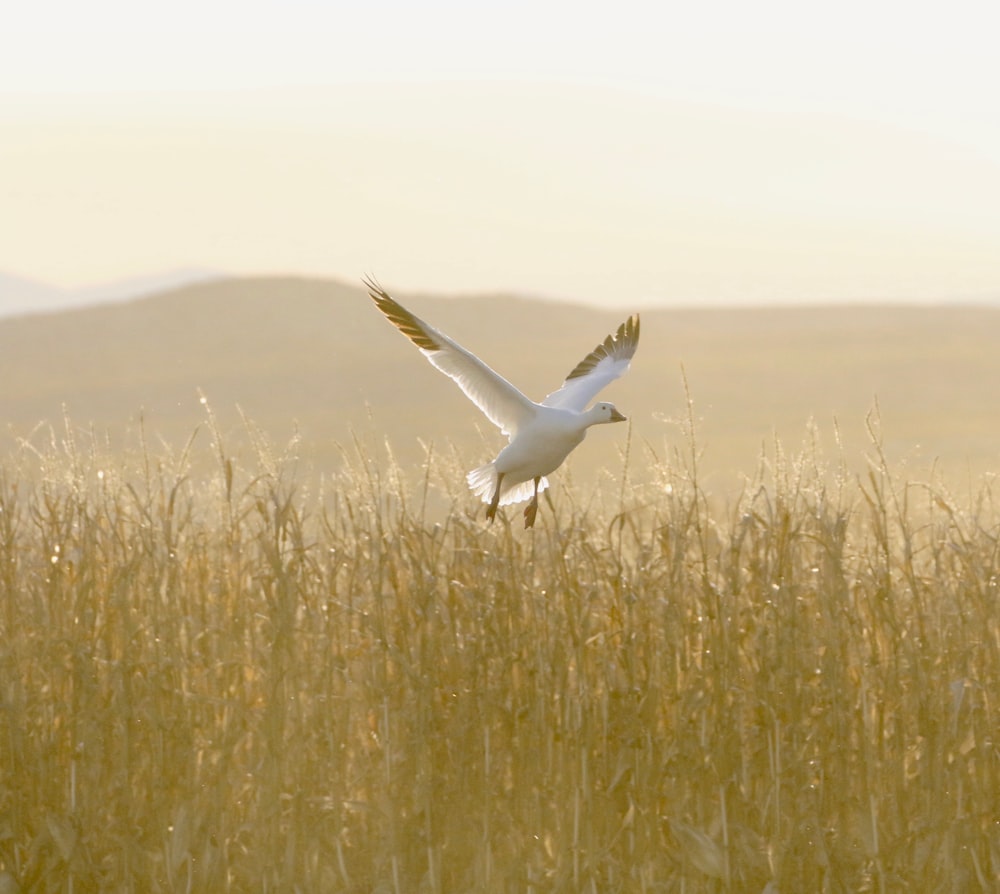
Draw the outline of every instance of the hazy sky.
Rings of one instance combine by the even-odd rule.
[[[1000,61],[996,14],[988,4],[895,2],[670,4],[448,3],[176,0],[169,4],[37,1],[6,13],[0,35],[0,271],[69,286],[193,265],[240,273],[297,273],[354,279],[370,271],[395,288],[517,291],[625,305],[655,302],[933,299],[1000,295]]]

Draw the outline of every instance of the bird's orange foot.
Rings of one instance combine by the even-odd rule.
[[[524,510],[525,528],[531,528],[534,524],[538,507],[537,499],[533,499]]]
[[[487,509],[486,517],[490,524],[494,521],[500,501],[501,487],[504,477],[504,473],[499,473],[497,478],[496,487]]]

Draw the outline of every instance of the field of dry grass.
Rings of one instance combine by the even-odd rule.
[[[216,427],[214,474],[193,474],[191,455],[138,444],[113,454],[68,428],[43,449],[13,454],[0,468],[0,866],[28,891],[590,892],[993,891],[1000,882],[1000,758],[998,754],[1000,511],[987,480],[959,498],[932,483],[907,483],[882,461],[878,425],[870,421],[872,465],[860,478],[825,464],[817,448],[762,464],[737,498],[716,504],[703,489],[692,433],[671,454],[652,458],[637,443],[598,492],[555,485],[533,531],[521,530],[519,512],[488,528],[447,459],[433,456],[415,485],[378,448],[349,447],[347,470],[318,491],[304,486],[293,457],[274,455],[260,437],[251,460],[233,458]],[[640,462],[656,472],[649,483],[632,485],[631,468]]]

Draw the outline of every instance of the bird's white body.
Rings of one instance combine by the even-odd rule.
[[[532,498],[534,478],[541,478],[537,490],[541,492],[549,486],[546,476],[555,471],[584,439],[590,425],[612,421],[599,412],[576,413],[570,410],[537,405],[538,413],[499,453],[493,461],[469,473],[467,480],[474,493],[488,503],[494,494],[499,476],[504,475],[498,505],[517,503]]]
[[[622,324],[615,336],[610,336],[574,368],[561,387],[536,404],[468,351],[403,308],[374,282],[367,281],[372,299],[391,322],[412,340],[433,365],[454,380],[469,398],[508,436],[509,442],[493,461],[470,472],[466,478],[473,492],[490,504],[486,517],[492,520],[498,506],[532,500],[525,512],[525,527],[533,526],[537,505],[537,494],[548,486],[546,476],[554,472],[582,441],[591,425],[625,421],[625,417],[609,403],[598,403],[586,410],[587,403],[609,382],[625,373],[637,346],[640,322],[637,315]]]

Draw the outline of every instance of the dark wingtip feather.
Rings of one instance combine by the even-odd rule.
[[[442,346],[433,338],[432,330],[424,323],[392,298],[378,283],[373,276],[367,275],[361,279],[369,291],[370,296],[378,308],[386,317],[395,326],[415,344],[420,350],[435,351],[440,350]]]
[[[638,314],[634,314],[619,326],[615,334],[611,334],[578,364],[567,377],[567,381],[586,375],[590,372],[606,357],[616,356],[630,360],[635,353],[638,343],[640,327],[640,319]]]

